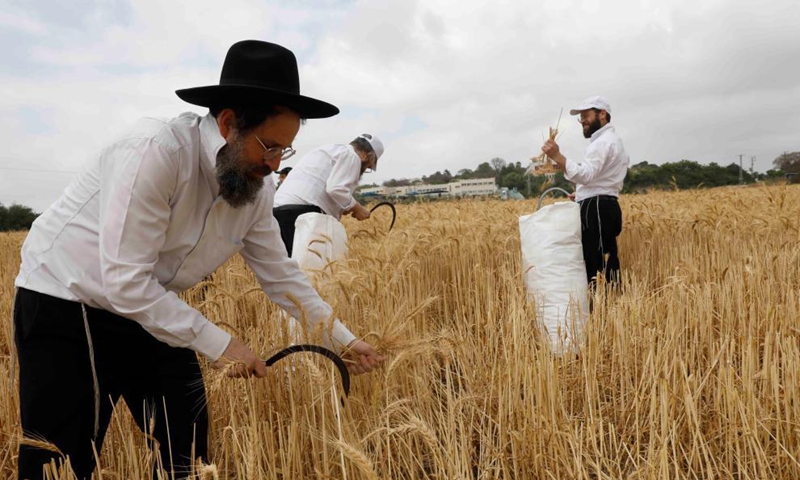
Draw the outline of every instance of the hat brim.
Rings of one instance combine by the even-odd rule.
[[[339,114],[339,109],[335,106],[323,101],[301,95],[256,86],[244,85],[212,85],[178,90],[175,92],[179,98],[189,103],[205,107],[219,106],[220,104],[230,102],[231,104],[274,105],[284,106],[294,111],[302,118],[310,119],[331,117]]]
[[[574,109],[569,110],[570,115],[579,115],[581,112],[594,109],[601,110],[603,110],[609,113],[610,113],[608,109],[604,107],[596,105],[584,105]]]

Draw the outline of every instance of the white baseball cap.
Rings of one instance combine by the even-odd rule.
[[[369,143],[376,155],[376,160],[380,158],[384,151],[384,147],[382,143],[378,138],[370,134],[366,133],[358,136],[358,138],[363,138]]]
[[[609,114],[611,114],[611,109],[608,101],[604,97],[600,96],[591,96],[583,101],[581,105],[575,108],[570,110],[570,115],[579,115],[583,111],[595,108],[601,110],[605,110]]]

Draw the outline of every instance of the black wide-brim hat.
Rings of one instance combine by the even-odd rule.
[[[306,96],[300,95],[299,75],[295,55],[289,50],[279,45],[255,40],[245,40],[233,44],[227,54],[222,69],[219,85],[214,85],[177,90],[176,94],[186,102],[205,107],[256,106],[260,105],[269,106],[275,105],[284,106],[294,111],[302,118],[324,118],[333,116],[339,113],[339,109],[332,104]]]

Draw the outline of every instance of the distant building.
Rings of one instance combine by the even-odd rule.
[[[413,196],[432,196],[436,197],[447,196],[451,194],[450,184],[431,185],[423,184],[408,186],[405,194]]]
[[[497,186],[494,178],[481,178],[479,179],[470,179],[462,180],[445,184],[431,185],[427,184],[419,184],[397,187],[371,187],[362,189],[357,192],[362,196],[367,197],[373,196],[392,197],[431,197],[435,198],[446,197],[457,197],[480,196],[494,195],[499,194],[499,190]]]
[[[453,186],[452,195],[455,196],[470,196],[491,195],[499,193],[496,183],[494,178],[483,178],[481,179],[469,179],[447,184]]]
[[[357,191],[359,194],[364,197],[376,196],[380,196],[384,195],[384,190],[388,187],[370,187],[366,188],[363,188]]]

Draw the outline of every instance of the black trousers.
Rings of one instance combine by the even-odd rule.
[[[587,279],[590,285],[594,285],[598,272],[603,272],[607,281],[618,284],[620,279],[620,265],[616,237],[622,232],[622,213],[617,198],[612,196],[596,196],[585,199],[580,202],[580,209],[582,229],[582,238],[583,254],[586,267]]]
[[[324,213],[320,207],[313,205],[284,205],[273,209],[273,215],[276,219],[280,227],[281,237],[286,248],[288,255],[292,256],[292,248],[295,231],[295,220],[301,215],[307,213]]]
[[[158,442],[163,465],[168,471],[173,470],[178,477],[187,475],[196,457],[207,458],[208,421],[204,383],[195,353],[191,350],[171,347],[157,340],[134,321],[94,308],[86,308],[93,349],[100,396],[99,427],[95,436],[95,394],[89,347],[80,304],[24,289],[18,289],[14,309],[15,336],[20,368],[20,409],[23,432],[26,437],[45,440],[56,445],[69,460],[79,479],[89,479],[96,465],[92,446],[100,453],[113,408],[119,397],[123,398],[141,430],[149,434],[151,419],[155,422],[152,435]],[[24,445],[19,449],[19,479],[41,479],[43,466],[54,458],[57,464],[63,460],[57,453]]]

